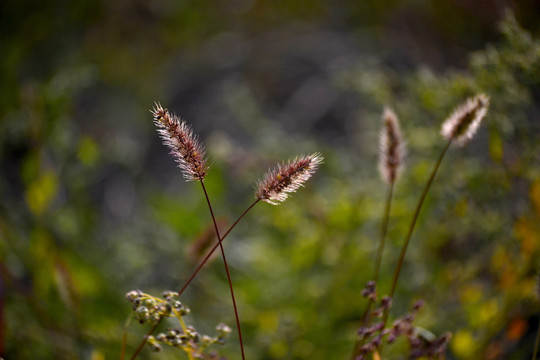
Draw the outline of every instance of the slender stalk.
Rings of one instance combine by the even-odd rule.
[[[219,240],[214,246],[208,253],[203,260],[198,266],[179,292],[179,296],[182,294],[196,276],[198,273],[207,262],[216,249],[220,246]],[[237,219],[226,232],[221,239],[222,242],[228,235],[236,226],[240,221],[261,199],[256,199]],[[148,337],[153,334],[153,333],[157,327],[157,325],[151,329],[143,339],[141,343],[134,354],[131,358],[131,360],[134,360],[140,352],[144,346],[146,342]]]
[[[442,161],[450,146],[452,142],[452,139],[450,139],[445,146],[442,151],[434,167],[417,205],[404,242],[402,248],[400,255],[394,274],[391,289],[389,295],[392,299],[393,298],[398,279],[401,271],[404,259],[408,246],[422,207],[425,199]],[[386,324],[386,318],[385,321]]]
[[[126,322],[124,326],[124,330],[122,338],[121,347],[121,351],[120,360],[124,360],[125,358],[125,354],[127,339],[127,330],[133,316],[133,314],[132,312],[126,321]]]
[[[136,358],[143,348],[147,341],[148,337],[150,337],[154,332],[157,328],[161,321],[161,319],[156,322],[156,323],[151,329],[148,333],[148,334],[143,337],[143,339],[134,353],[130,359],[130,360],[134,360]]]
[[[179,296],[182,294],[196,276],[198,273],[207,262],[216,249],[220,246],[220,242],[218,241],[201,262],[183,286],[179,292]],[[239,217],[221,238],[221,242],[224,241],[227,236],[234,228],[245,215],[260,201],[260,199],[256,199]]]
[[[183,318],[178,312],[177,310],[173,308],[173,311],[175,315],[178,319],[181,325],[181,327],[184,333],[187,333],[187,327]],[[193,354],[192,353],[188,351],[187,353],[188,355],[188,359],[190,360],[194,360]]]
[[[375,283],[377,284],[385,245],[386,236],[387,232],[392,199],[393,196],[394,182],[389,183],[385,204],[385,207],[381,229],[381,236],[377,253],[377,257],[375,262],[374,279]],[[365,311],[362,317],[362,323],[364,327],[371,321],[369,314],[374,302],[371,298],[368,303]],[[353,349],[351,360],[354,360],[360,347],[361,343],[357,340]]]
[[[390,212],[392,200],[394,187],[394,183],[393,182],[389,184],[388,188],[382,225],[381,232],[381,237],[378,250],[374,273],[374,280],[377,285],[378,280],[385,244],[388,227],[389,217]]]
[[[244,350],[240,323],[234,293],[232,282],[230,275],[228,264],[226,258],[225,252],[222,244],[222,240],[217,225],[213,211],[203,180],[201,178],[200,182],[204,192],[214,225],[215,231],[217,236],[227,276],[234,310],[235,314],[236,322],[239,338],[240,346],[241,350],[242,360],[245,360]]]
[[[397,283],[402,267],[407,248],[409,243],[421,210],[425,199],[442,161],[449,148],[452,143],[453,139],[450,139],[443,149],[435,165],[421,195],[408,230],[404,243],[403,243],[399,259],[394,273],[389,297],[393,299]],[[388,320],[389,311],[386,311],[383,318],[384,328]],[[384,343],[382,343],[378,351],[382,353]]]
[[[540,339],[540,320],[539,322],[535,343],[533,355],[531,359],[532,360],[536,360],[537,358],[538,351],[539,347]]]

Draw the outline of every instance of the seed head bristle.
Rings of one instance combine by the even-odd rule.
[[[467,99],[465,103],[456,108],[446,121],[442,125],[441,133],[444,138],[449,141],[452,140],[461,146],[462,146],[472,139],[478,129],[482,119],[486,115],[489,105],[489,97],[484,94],[479,94],[480,95]]]
[[[302,155],[290,160],[286,163],[282,163],[267,172],[262,180],[258,181],[256,193],[256,198],[273,205],[277,205],[287,199],[290,194],[294,192],[304,184],[315,172],[324,159],[318,152],[310,155]]]
[[[393,111],[387,106],[384,110],[382,117],[383,127],[380,136],[380,148],[379,169],[383,180],[390,184],[395,183],[402,168],[403,164],[403,160],[406,154],[406,147],[401,132],[397,117]]]
[[[193,132],[190,126],[174,114],[171,115],[168,110],[163,108],[157,101],[151,112],[154,118],[154,123],[158,129],[158,132],[164,144],[170,148],[170,153],[175,159],[183,173],[184,178],[188,181],[202,180],[206,175],[208,170],[205,155],[205,150],[198,138]]]

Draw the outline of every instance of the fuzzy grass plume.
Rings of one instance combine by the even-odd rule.
[[[256,198],[273,205],[277,205],[287,199],[290,194],[294,192],[304,184],[315,172],[324,159],[318,152],[310,155],[303,155],[290,160],[286,163],[279,164],[275,168],[268,171],[262,180],[257,183]]]
[[[377,283],[384,250],[394,188],[395,183],[403,166],[403,160],[406,154],[406,149],[405,145],[396,114],[388,107],[383,110],[382,121],[383,125],[380,136],[380,150],[379,169],[383,180],[387,183],[388,187],[381,230],[381,235],[375,265],[374,279]]]
[[[171,115],[168,110],[163,108],[160,103],[155,103],[154,107],[151,111],[154,117],[154,122],[158,129],[158,132],[164,144],[170,148],[170,153],[175,159],[183,173],[184,178],[188,181],[202,180],[206,176],[208,168],[205,156],[205,150],[198,138],[193,132],[190,126],[174,114]]]
[[[482,119],[486,115],[489,104],[489,97],[484,94],[480,94],[468,99],[456,109],[442,125],[441,133],[444,138],[449,141],[451,140],[461,146],[462,146],[469,142],[477,131]]]
[[[454,142],[461,146],[465,145],[475,134],[484,116],[486,115],[489,104],[489,97],[484,94],[480,94],[468,99],[462,105],[458,106],[446,121],[442,125],[441,133],[447,141],[446,145],[442,150],[433,168],[420,197],[403,243],[399,258],[395,269],[389,296],[393,298],[407,249],[417,221],[425,199],[433,182],[444,157],[450,147]],[[389,316],[386,313],[384,320],[385,324]]]
[[[382,118],[383,126],[380,137],[380,149],[381,153],[380,158],[379,168],[382,178],[389,184],[394,184],[403,165],[403,161],[406,151],[405,145],[396,114],[388,106],[384,110]]]

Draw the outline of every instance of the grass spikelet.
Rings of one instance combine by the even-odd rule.
[[[170,148],[170,153],[175,159],[183,173],[184,178],[188,181],[203,180],[207,173],[207,162],[205,158],[205,150],[198,138],[193,132],[190,126],[174,114],[171,115],[168,110],[163,108],[160,103],[155,103],[154,107],[151,111],[154,117],[154,122],[158,130],[158,132],[164,144]]]
[[[275,168],[268,171],[262,180],[258,181],[256,195],[257,199],[261,200],[273,205],[277,205],[287,199],[290,194],[294,192],[299,188],[312,176],[324,159],[318,152],[310,155],[303,155],[290,160],[286,163],[279,164]]]
[[[388,107],[384,109],[382,118],[383,126],[380,137],[380,158],[379,169],[383,180],[389,184],[394,184],[403,165],[403,159],[406,153],[405,143],[404,142],[397,117],[393,111]]]
[[[470,141],[477,131],[481,122],[482,118],[486,115],[489,104],[489,97],[484,94],[480,94],[476,96],[468,99],[456,109],[442,125],[441,133],[444,138],[449,141],[452,140],[460,146],[464,146],[469,141]]]

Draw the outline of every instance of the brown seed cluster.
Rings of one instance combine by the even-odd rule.
[[[441,133],[444,138],[449,141],[452,140],[461,146],[465,145],[476,133],[483,118],[486,114],[489,106],[489,97],[484,94],[479,94],[477,96],[467,99],[465,103],[458,107],[454,111],[442,125]]]
[[[380,157],[379,168],[382,178],[389,184],[393,184],[397,179],[400,171],[403,165],[403,160],[406,153],[406,149],[405,145],[397,117],[393,111],[387,107],[384,111],[382,116],[383,126],[380,137]]]
[[[310,155],[303,155],[290,160],[286,163],[279,164],[273,169],[268,171],[262,180],[258,182],[256,193],[257,198],[273,205],[277,205],[286,200],[288,196],[302,186],[314,173],[323,161],[323,158],[318,152]]]
[[[170,148],[170,153],[175,159],[183,173],[184,178],[188,181],[202,180],[206,176],[208,168],[205,156],[205,150],[189,125],[174,114],[171,115],[168,110],[163,108],[159,103],[155,103],[154,107],[151,111],[154,117],[154,122],[158,129],[158,132],[164,144]]]

